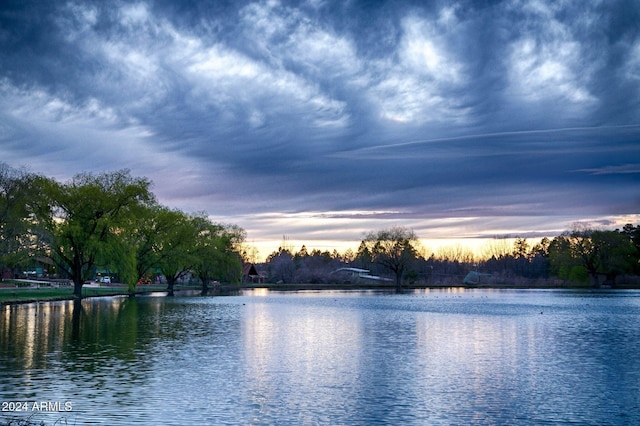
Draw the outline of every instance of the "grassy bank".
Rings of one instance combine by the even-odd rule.
[[[0,304],[25,303],[40,301],[63,300],[73,299],[73,288],[56,288],[48,287],[30,288],[6,288],[0,289]],[[83,297],[100,296],[127,294],[126,288],[85,288],[83,291]]]
[[[0,288],[0,305],[37,302],[42,301],[70,300],[74,298],[73,291],[73,287],[64,287],[60,288],[54,287],[42,286],[40,287],[30,287]],[[102,287],[83,287],[82,293],[83,297],[97,297],[104,296],[129,295],[127,287],[123,286],[104,286]],[[159,291],[166,291],[166,285],[160,286],[147,286],[136,288],[136,294],[144,294]],[[188,286],[180,286],[175,288],[176,291],[185,290],[199,289],[199,287]]]

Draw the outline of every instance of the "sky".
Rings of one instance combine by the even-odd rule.
[[[5,0],[0,3],[0,161],[64,181],[83,171],[98,173],[124,169],[153,180],[152,190],[162,204],[188,212],[206,212],[216,221],[239,225],[247,231],[247,242],[266,256],[286,240],[292,247],[356,249],[366,232],[397,226],[410,228],[429,245],[470,243],[508,236],[535,238],[558,235],[578,222],[609,230],[640,219],[640,0],[478,1],[217,1],[197,0],[89,1]]]

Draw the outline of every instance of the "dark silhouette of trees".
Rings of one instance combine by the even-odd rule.
[[[486,273],[492,274],[494,282],[498,278],[504,282],[513,281],[519,278],[527,280],[536,280],[548,278],[549,274],[549,263],[547,249],[549,243],[548,239],[544,239],[532,247],[526,238],[516,237],[511,246],[505,239],[499,244],[500,250],[491,250],[492,256],[485,260],[478,262],[479,267]]]
[[[267,279],[269,282],[287,284],[293,283],[306,284],[319,284],[336,283],[336,278],[333,272],[349,263],[345,259],[345,255],[342,255],[335,250],[332,252],[315,249],[309,252],[304,244],[299,251],[294,253],[289,249],[281,247],[272,253],[267,257],[266,264]]]
[[[544,286],[559,285],[557,277],[569,284],[589,281],[590,273],[583,259],[591,259],[588,252],[579,257],[576,247],[571,248],[570,231],[553,239],[543,238],[533,245],[526,238],[518,237],[512,240],[498,239],[488,246],[486,253],[488,258],[478,258],[470,251],[460,246],[445,247],[427,257],[420,255],[414,247],[401,276],[402,283],[419,285],[460,285],[470,270],[483,274],[483,284],[490,285]],[[297,253],[281,248],[269,256],[265,265],[269,282],[296,283],[341,283],[341,277],[332,273],[339,268],[348,267],[370,270],[373,275],[395,274],[394,270],[381,263],[376,263],[375,256],[382,246],[376,247],[377,237],[362,241],[356,255],[314,250],[310,251],[304,246]],[[572,240],[583,249],[591,244],[598,249],[596,275],[603,283],[613,285],[619,276],[634,272],[638,264],[639,254],[634,244],[640,228],[627,224],[622,231],[588,231],[589,241]]]
[[[392,227],[392,228],[371,232],[367,234],[361,244],[363,251],[362,256],[371,256],[371,262],[377,264],[390,271],[395,275],[396,285],[399,290],[402,286],[402,281],[405,274],[418,257],[418,250],[419,242],[415,233],[411,230],[401,227]]]
[[[294,282],[295,268],[294,255],[287,249],[279,246],[279,249],[268,256],[266,260],[268,267],[268,278],[270,282],[281,283],[290,283]]]

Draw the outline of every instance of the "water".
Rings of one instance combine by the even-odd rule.
[[[377,292],[275,292],[256,290],[225,297],[175,297],[103,298],[83,301],[81,310],[72,301],[0,307],[0,378],[1,424],[17,418],[62,425],[102,424],[115,425],[146,424],[180,425],[227,424],[272,425],[476,424],[559,425],[640,425],[640,291],[593,292],[557,290],[475,290],[449,289],[400,294]],[[16,413],[17,401],[24,410]]]

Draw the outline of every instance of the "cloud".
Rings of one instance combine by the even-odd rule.
[[[0,13],[0,157],[64,179],[78,172],[130,168],[133,173],[150,177],[162,202],[188,210],[203,210],[245,226],[256,235],[287,233],[287,226],[298,235],[356,238],[363,229],[407,222],[428,233],[429,227],[467,236],[516,231],[531,234],[542,228],[551,231],[580,218],[627,217],[640,207],[637,193],[640,127],[640,42],[636,29],[640,11],[623,1],[580,3],[508,0],[501,2],[351,2],[319,1],[163,2],[107,3],[80,1],[26,4],[10,0]]]
[[[624,165],[610,166],[606,166],[598,168],[588,169],[583,169],[577,170],[580,172],[585,172],[594,175],[599,175],[632,174],[636,174],[640,173],[640,164],[622,164]]]
[[[409,16],[402,21],[402,37],[395,57],[382,59],[376,66],[383,78],[373,86],[370,91],[372,102],[378,106],[381,118],[403,123],[456,122],[464,121],[465,111],[459,104],[462,99],[450,97],[451,90],[456,91],[462,85],[464,78],[463,67],[451,54],[447,44],[446,34],[441,33],[443,25],[413,16]]]

